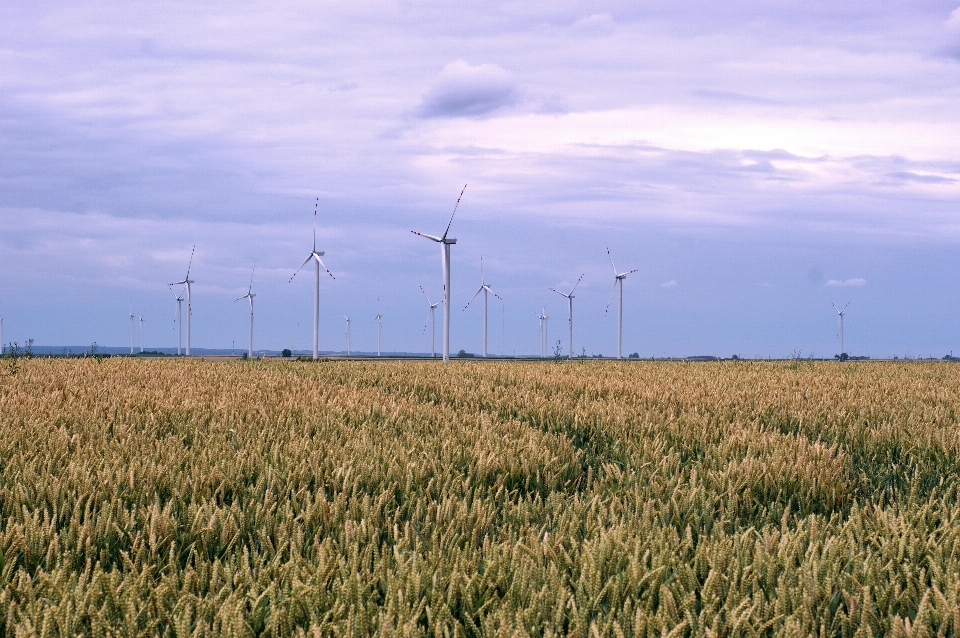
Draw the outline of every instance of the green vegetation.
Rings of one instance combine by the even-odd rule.
[[[960,367],[948,363],[676,362],[388,362],[202,361],[117,358],[104,359],[20,359],[16,369],[0,369],[0,628],[3,635],[511,635],[644,636],[717,634],[956,635],[960,629],[960,506],[958,502]]]

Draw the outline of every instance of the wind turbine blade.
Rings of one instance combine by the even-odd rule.
[[[617,274],[617,270],[612,259],[612,256],[608,246],[607,249],[608,257],[610,261],[610,262],[615,274],[615,277]]]
[[[575,285],[571,290],[568,296],[572,295],[573,293],[580,283],[585,275],[585,273],[580,275],[580,277]]]
[[[485,284],[482,287],[492,294],[498,299],[503,300],[500,296],[495,293],[490,286]]]
[[[191,271],[192,265],[192,260],[194,256],[195,250],[195,244],[192,249],[191,254],[190,261],[189,261],[187,274],[184,281],[189,280],[190,269]]]
[[[255,271],[255,266],[254,266],[251,273],[250,286],[249,286],[251,291],[252,289],[252,283]]]
[[[470,304],[484,288],[484,286],[481,286],[470,300],[466,306],[464,306],[463,310],[466,310],[467,308]]]
[[[613,294],[616,289],[617,284],[621,279],[615,278],[614,284],[609,295],[608,294],[608,299],[605,311],[605,315],[608,313]]]
[[[316,199],[313,223],[313,250],[315,253],[316,247],[316,231],[317,211],[319,199],[318,196]]]
[[[440,242],[444,241],[441,238],[431,235],[423,233],[416,231],[410,231],[414,234],[431,240],[436,242]]]
[[[618,277],[624,278],[630,274],[634,273],[639,272],[639,269],[635,269],[619,274]]]
[[[325,270],[327,274],[331,276],[331,278],[336,279],[333,275],[326,267],[323,263],[319,256],[315,253],[314,252],[313,256],[324,270]]]
[[[301,265],[295,272],[288,282],[289,284],[294,278],[300,271],[305,266],[314,258],[314,254],[312,252],[305,260]]]
[[[433,307],[433,305],[429,298],[426,294],[421,284],[419,287],[423,295],[427,301],[429,306]]]
[[[548,289],[550,290],[565,297],[569,297],[569,295],[558,290],[551,288]]]
[[[466,183],[456,203],[452,214],[445,231],[442,237],[441,241],[445,240],[449,231],[453,219],[456,211],[466,187],[468,187]]]

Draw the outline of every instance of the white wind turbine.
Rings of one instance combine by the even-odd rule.
[[[135,324],[135,316],[133,312],[131,306],[129,315],[130,321],[130,354],[133,355],[134,353],[134,346]]]
[[[192,308],[191,285],[195,282],[189,278],[193,258],[195,250],[195,245],[192,250],[187,272],[184,280],[168,284],[169,286],[178,285],[185,285],[186,289],[187,299],[186,344],[185,353],[186,357],[191,355],[191,322]]]
[[[568,299],[568,321],[569,335],[568,358],[572,358],[573,346],[573,335],[572,312],[572,301],[574,297],[573,293],[585,274],[584,272],[580,277],[574,287],[571,289],[570,293],[564,293],[552,288],[548,288],[552,291]]]
[[[176,319],[178,330],[177,355],[181,356],[182,328],[182,303],[185,292],[185,290],[178,295],[175,294],[169,285],[168,288],[175,299],[177,303]]]
[[[431,357],[435,357],[435,308],[440,305],[441,302],[431,303],[422,286],[419,286],[427,302],[429,307],[428,320],[431,325]],[[426,324],[423,331],[425,332]]]
[[[456,239],[447,237],[455,213],[466,187],[466,183],[456,204],[443,236],[438,237],[411,230],[415,234],[441,244],[441,257],[444,299],[443,334],[443,361],[449,361],[450,313],[450,246],[456,243]]]
[[[545,358],[546,356],[548,340],[547,326],[549,317],[545,313],[545,306],[542,311],[537,315],[540,323],[540,357]]]
[[[313,260],[315,261],[315,287],[314,310],[313,354],[314,361],[318,358],[319,334],[319,305],[320,283],[320,270],[321,266],[330,277],[335,279],[331,272],[326,268],[321,259],[325,252],[316,250],[316,226],[317,210],[319,198],[317,198],[314,215],[313,238],[313,246],[312,251],[290,279],[288,283],[292,282],[297,273],[305,266]]]
[[[351,352],[351,319],[344,314],[344,318],[346,321],[346,345],[347,343],[346,352],[347,356],[350,356]]]
[[[142,315],[139,317],[140,327],[140,332],[141,340],[140,349],[140,353],[144,353],[144,319]]]
[[[253,298],[257,295],[252,292],[252,283],[255,270],[255,266],[251,273],[251,279],[247,294],[235,300],[235,302],[244,299],[248,299],[249,301],[250,312],[249,333],[248,357],[253,358],[253,325],[254,317]]]
[[[378,312],[374,320],[377,324],[377,356],[380,357],[381,355],[381,329],[382,325],[381,321],[383,316]]]
[[[483,306],[482,357],[487,358],[487,344],[488,324],[487,320],[488,312],[488,293],[492,294],[499,299],[503,301],[495,292],[493,292],[489,285],[485,283],[483,271],[482,256],[481,254],[480,264],[481,266],[481,282],[480,286],[475,294],[464,308],[466,310],[479,293],[483,292]]]
[[[617,339],[617,358],[622,359],[622,343],[623,295],[623,284],[626,277],[631,274],[639,271],[636,269],[620,273],[617,270],[612,259],[609,248],[607,248],[608,256],[615,275],[615,279],[613,287],[609,296],[605,314],[609,311],[610,301],[614,292],[619,285],[618,319],[617,330],[618,334]]]
[[[841,356],[844,352],[843,345],[843,324],[844,314],[846,310],[850,303],[849,301],[842,309],[838,309],[832,302],[831,304],[838,313],[839,321],[840,354]]]

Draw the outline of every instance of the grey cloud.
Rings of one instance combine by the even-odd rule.
[[[417,114],[424,118],[474,117],[486,115],[515,102],[518,94],[518,86],[513,76],[500,66],[493,64],[482,64],[474,66],[460,59],[446,65],[417,108]]]
[[[907,171],[898,171],[898,172],[885,173],[884,177],[897,181],[902,181],[924,183],[934,184],[935,183],[953,183],[958,180],[951,178],[938,175],[920,174]]]

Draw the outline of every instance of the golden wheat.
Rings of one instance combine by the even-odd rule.
[[[636,636],[691,635],[960,635],[960,429],[960,367],[944,363],[919,364],[546,362],[542,363],[349,363],[151,361],[25,359],[0,374],[0,629],[6,636],[127,635],[437,635]]]

